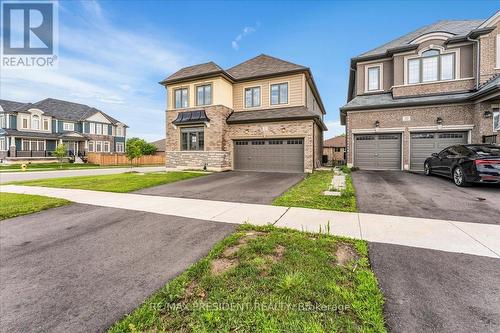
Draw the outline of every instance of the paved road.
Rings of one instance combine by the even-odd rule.
[[[0,183],[5,183],[13,181],[20,181],[53,178],[96,175],[116,174],[130,172],[131,170],[141,172],[146,172],[165,171],[165,166],[152,167],[117,168],[84,169],[80,170],[76,169],[72,170],[60,170],[44,171],[22,172],[0,172]]]
[[[270,204],[277,197],[304,178],[304,174],[290,173],[280,173],[246,172],[233,171],[231,172],[215,173],[207,176],[173,183],[149,188],[138,191],[134,193],[153,195],[225,201],[249,203],[264,204]]]
[[[78,204],[74,204],[0,222],[0,332],[102,332],[124,315],[134,309],[156,290],[202,257],[206,255],[212,246],[234,230],[234,225],[140,212]]]
[[[397,171],[363,171],[352,172],[353,182],[356,190],[358,207],[359,211],[365,213],[381,214],[471,222],[475,222],[500,225],[500,186],[482,185],[462,188],[455,186],[451,180],[437,176],[428,177],[424,175]]]
[[[387,325],[390,332],[448,332],[452,333],[485,332],[500,332],[500,260],[498,259],[402,246],[377,243],[370,243],[369,247],[371,264],[386,300],[384,311]]]

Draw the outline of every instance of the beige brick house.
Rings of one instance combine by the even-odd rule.
[[[450,145],[465,143],[500,143],[499,109],[500,105],[500,12],[485,20],[460,20],[442,21],[426,26],[351,59],[349,86],[347,104],[340,108],[341,123],[347,127],[347,164],[366,169],[421,170],[426,157]]]
[[[340,135],[331,138],[324,141],[323,146],[323,155],[326,156],[326,161],[327,165],[331,165],[340,163],[344,162],[345,158],[346,144],[346,135]]]
[[[212,62],[184,68],[176,72],[160,82],[167,89],[166,132],[166,164],[167,168],[192,169],[205,169],[218,171],[231,170],[243,170],[289,172],[310,172],[321,164],[323,133],[326,128],[323,121],[325,110],[311,72],[309,68],[265,55],[260,55],[226,70]]]

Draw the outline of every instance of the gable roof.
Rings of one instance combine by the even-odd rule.
[[[323,147],[346,147],[346,138],[344,135],[340,135],[326,140],[324,142]]]
[[[468,35],[472,31],[480,26],[485,20],[442,20],[413,31],[371,50],[363,53],[354,58],[363,58],[373,56],[383,56],[392,49],[396,49],[407,46],[410,46],[410,42],[419,37],[432,32],[446,32],[454,35],[453,38],[464,37]]]
[[[14,112],[18,109],[20,108],[27,103],[23,103],[19,102],[6,100],[0,99],[0,105],[2,108],[4,112]]]
[[[286,61],[270,56],[263,54],[260,55],[228,69],[227,71],[233,79],[239,80],[284,73],[307,70],[309,68]]]
[[[191,78],[213,74],[223,73],[224,71],[220,66],[215,63],[211,61],[211,62],[185,67],[172,74],[165,79],[160,82],[162,84],[178,81]]]

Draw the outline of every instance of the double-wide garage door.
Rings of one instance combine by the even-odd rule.
[[[354,135],[354,165],[362,169],[375,170],[401,170],[401,134],[363,134],[363,135]]]
[[[235,170],[261,171],[276,172],[304,172],[304,143],[302,138],[296,139],[266,139],[244,140],[234,140],[234,166]]]
[[[460,144],[466,144],[468,140],[468,132],[428,132],[424,133],[410,133],[410,169],[416,171],[423,170],[425,159],[431,156],[432,153],[437,153],[449,146]]]

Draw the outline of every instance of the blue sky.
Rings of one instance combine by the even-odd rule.
[[[498,1],[351,1],[320,2],[282,1],[215,2],[205,1],[61,1],[59,8],[59,67],[48,70],[2,70],[0,97],[25,102],[51,97],[83,103],[96,107],[127,123],[130,127],[128,136],[139,136],[152,141],[164,137],[165,90],[158,82],[181,67],[209,61],[214,61],[225,69],[262,53],[310,67],[327,110],[325,121],[330,129],[326,137],[344,132],[339,123],[338,108],[346,102],[348,66],[350,58],[424,25],[443,19],[486,19],[499,9]]]

